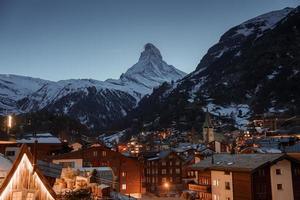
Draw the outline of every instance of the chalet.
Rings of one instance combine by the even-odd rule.
[[[215,154],[215,155],[191,166],[189,170],[194,171],[193,175],[195,183],[189,185],[189,189],[197,192],[200,199],[209,200],[225,199],[228,200],[249,200],[256,199],[265,200],[296,199],[300,199],[300,190],[299,186],[300,178],[300,165],[298,161],[284,154]]]
[[[116,180],[117,184],[114,189],[119,192],[123,194],[130,195],[134,197],[140,197],[142,193],[143,189],[141,184],[143,176],[142,170],[142,166],[137,158],[128,157],[118,152],[112,150],[104,146],[99,145],[96,145],[67,153],[53,156],[50,156],[49,159],[54,163],[59,164],[63,166],[63,168],[73,168],[77,169],[85,167],[109,167],[113,170],[113,174],[118,178]]]
[[[169,193],[181,191],[183,187],[182,182],[183,166],[184,160],[176,153],[169,150],[165,150],[167,151],[163,151],[150,155],[148,152],[148,155],[144,155],[144,167],[145,181],[146,191],[157,194],[162,195]]]
[[[28,145],[22,145],[20,151],[13,164],[11,169],[4,180],[0,188],[0,200],[20,200],[24,199],[29,200],[52,200],[56,199],[56,195],[48,181],[48,179],[44,176],[43,172],[37,164],[36,160],[29,150]]]
[[[38,142],[37,147],[39,150],[37,153],[38,158],[43,158],[56,152],[61,150],[63,146],[62,142],[56,137],[54,136],[50,133],[39,133],[35,134],[29,133],[25,133],[27,134],[22,134],[22,137],[17,139],[13,140],[0,141],[0,153],[1,153],[8,157],[12,160],[15,160],[19,152],[22,145],[23,144],[25,144],[29,147],[32,151],[36,141]]]

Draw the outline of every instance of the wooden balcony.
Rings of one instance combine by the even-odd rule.
[[[211,185],[206,185],[192,184],[188,184],[188,189],[193,191],[200,192],[210,193],[211,191]]]

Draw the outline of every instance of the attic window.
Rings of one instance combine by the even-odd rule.
[[[281,175],[282,173],[281,169],[276,169],[276,175]]]

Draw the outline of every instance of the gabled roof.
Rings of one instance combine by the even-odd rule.
[[[0,188],[0,198],[3,193],[13,177],[13,176],[18,168],[18,167],[22,160],[25,155],[26,155],[30,162],[33,167],[33,160],[34,160],[33,156],[29,150],[28,146],[25,144],[23,144],[17,157],[13,164],[11,169],[4,180],[3,183]],[[41,182],[45,187],[53,199],[57,198],[56,197],[56,194],[52,188],[49,184],[47,180],[44,176],[41,171],[37,166],[35,169],[35,172],[40,180],[41,180]]]
[[[253,171],[258,168],[271,163],[276,162],[282,159],[287,158],[284,154],[214,154],[212,159],[212,156],[197,163],[191,166],[190,169],[195,170],[214,170],[243,171],[247,171],[249,172]]]

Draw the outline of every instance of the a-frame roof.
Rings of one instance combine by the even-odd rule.
[[[21,147],[20,152],[17,157],[13,164],[11,169],[4,180],[3,183],[0,188],[0,199],[1,197],[1,196],[5,190],[13,176],[17,169],[22,159],[25,155],[27,156],[32,166],[33,166],[33,164],[34,158],[26,144],[23,144]],[[53,199],[56,199],[56,194],[52,188],[49,184],[47,180],[42,173],[38,167],[36,167],[35,170],[35,172],[40,179],[42,183],[45,187]]]

